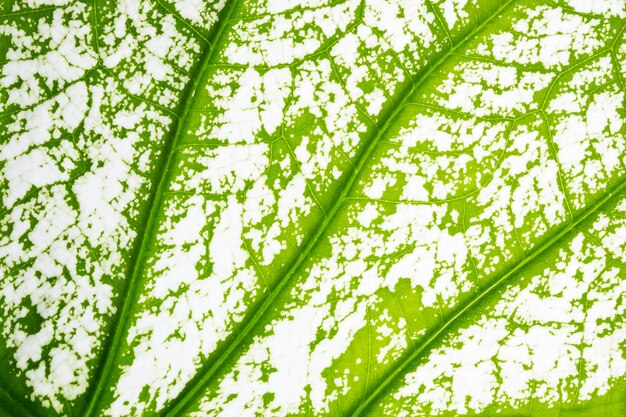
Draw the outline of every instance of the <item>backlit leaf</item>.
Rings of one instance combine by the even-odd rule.
[[[622,0],[259,0],[19,0],[0,1],[0,416],[437,416],[482,415],[523,416],[625,415],[626,374],[626,85],[626,3]]]

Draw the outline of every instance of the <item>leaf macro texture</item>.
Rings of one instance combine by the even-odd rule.
[[[625,416],[626,407],[626,1],[613,0],[0,0],[0,417],[249,416],[423,417],[438,416]]]

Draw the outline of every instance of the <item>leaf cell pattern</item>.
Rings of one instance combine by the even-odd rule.
[[[351,416],[544,415],[581,411],[620,416],[626,374],[623,269],[626,244],[625,146],[626,4],[620,0],[345,0],[339,1],[135,0],[111,1],[32,0],[0,2],[0,346],[0,406],[8,415],[169,416],[347,415]]]

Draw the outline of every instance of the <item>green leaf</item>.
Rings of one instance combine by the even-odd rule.
[[[0,415],[23,416],[446,416],[469,415],[536,416],[625,415],[626,374],[626,98],[626,3],[622,0],[344,0],[340,1],[148,0],[96,1],[60,0],[0,0]]]

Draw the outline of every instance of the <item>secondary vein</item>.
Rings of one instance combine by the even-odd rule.
[[[479,303],[493,293],[506,281],[534,260],[554,247],[559,241],[565,237],[584,221],[594,214],[612,198],[626,190],[626,179],[622,179],[619,185],[608,191],[593,205],[582,212],[546,242],[533,250],[530,254],[506,271],[496,280],[483,290],[479,292],[465,304],[459,307],[428,339],[416,346],[409,356],[392,369],[389,373],[356,409],[350,416],[355,417],[360,416],[378,396],[405,371],[408,366],[412,363],[435,342],[463,316]]]
[[[96,409],[98,401],[109,381],[116,357],[122,340],[127,330],[127,324],[132,306],[135,301],[138,281],[143,271],[143,262],[147,254],[150,239],[156,231],[156,225],[161,206],[163,196],[169,182],[171,170],[174,163],[174,154],[178,143],[183,135],[186,128],[186,121],[197,91],[201,87],[200,82],[212,59],[214,52],[228,22],[237,0],[226,0],[228,1],[220,13],[220,17],[209,38],[212,42],[208,43],[201,59],[200,67],[196,73],[182,101],[183,110],[176,124],[176,128],[166,142],[164,151],[165,159],[157,173],[159,180],[148,203],[148,215],[145,222],[145,226],[137,241],[138,249],[130,268],[132,270],[121,308],[113,325],[114,330],[103,350],[103,365],[95,376],[96,384],[88,393],[87,405],[82,413],[84,417],[90,417]]]
[[[168,417],[178,416],[185,411],[192,401],[200,395],[204,387],[220,370],[236,350],[248,337],[258,322],[272,305],[278,294],[282,291],[301,268],[345,201],[352,189],[360,173],[379,142],[401,112],[405,105],[419,87],[428,79],[430,75],[444,63],[449,56],[475,36],[485,25],[503,12],[514,0],[505,0],[498,9],[465,35],[463,39],[447,50],[442,52],[440,56],[420,77],[416,77],[412,84],[408,84],[400,94],[401,98],[397,106],[388,115],[368,143],[366,148],[358,158],[338,196],[314,234],[308,238],[299,255],[292,263],[285,275],[249,318],[245,319],[243,328],[238,331],[234,339],[224,348],[222,352],[187,388],[176,398],[170,402],[169,408],[165,410],[164,415]]]

